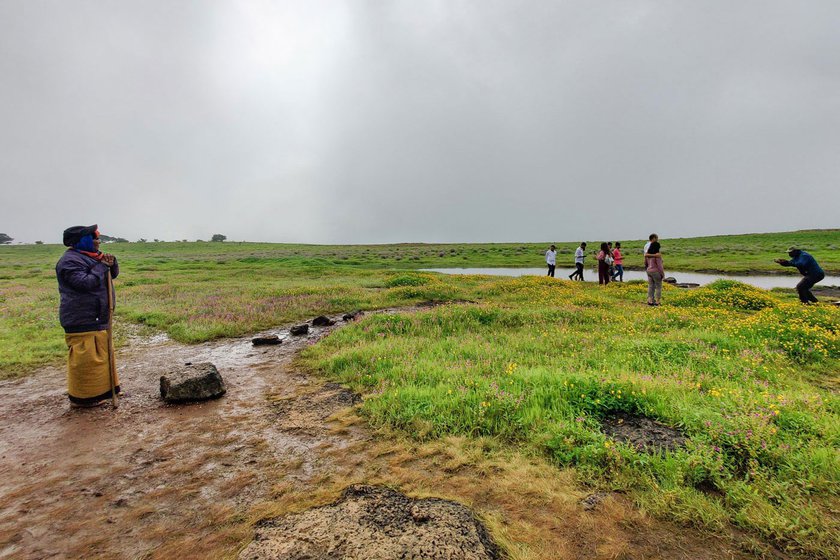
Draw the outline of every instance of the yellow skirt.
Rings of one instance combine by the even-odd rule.
[[[69,350],[68,359],[68,392],[71,402],[78,404],[91,404],[111,396],[108,348],[108,334],[105,330],[76,333],[65,333],[65,339]],[[115,388],[119,393],[119,381],[113,355],[111,359],[114,364]]]

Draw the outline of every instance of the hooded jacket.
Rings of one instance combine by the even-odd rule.
[[[67,249],[56,265],[56,273],[60,298],[59,316],[61,325],[67,334],[108,329],[109,313],[106,274],[109,268],[106,264],[72,249]],[[119,275],[119,269],[116,259],[110,271],[114,279]]]

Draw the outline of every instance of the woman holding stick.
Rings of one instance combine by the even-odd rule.
[[[119,381],[117,377],[110,333],[111,308],[114,296],[109,279],[118,277],[119,268],[116,258],[99,250],[100,243],[97,225],[71,227],[64,231],[63,242],[68,248],[56,264],[56,273],[60,298],[60,322],[65,331],[65,338],[68,348],[68,394],[72,406],[83,407],[98,406],[110,397],[116,402],[116,396],[120,391]]]

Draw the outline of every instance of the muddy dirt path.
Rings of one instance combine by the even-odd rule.
[[[359,400],[355,394],[292,368],[295,354],[342,325],[312,329],[307,336],[291,337],[283,328],[264,332],[286,338],[280,346],[253,347],[249,337],[185,346],[160,337],[132,339],[117,355],[122,384],[129,394],[116,412],[107,407],[86,410],[70,409],[65,394],[64,368],[48,368],[24,379],[0,383],[0,558],[34,559],[89,558],[233,558],[253,539],[257,520],[328,503],[352,483],[388,484],[418,496],[443,496],[465,503],[491,522],[493,532],[517,558],[747,558],[740,545],[646,517],[619,496],[608,497],[594,509],[581,500],[588,494],[567,473],[516,455],[486,459],[480,444],[452,439],[421,446],[387,437],[375,437],[359,417],[346,411]],[[159,377],[170,365],[203,360],[216,364],[229,389],[222,399],[191,405],[168,406],[159,399]]]
[[[312,480],[321,471],[324,452],[338,450],[366,435],[360,430],[343,432],[340,436],[327,433],[325,419],[336,410],[352,405],[356,397],[340,387],[315,381],[290,369],[290,361],[303,347],[316,341],[336,327],[312,328],[308,336],[293,337],[283,330],[270,331],[286,338],[280,346],[253,347],[248,337],[185,347],[161,337],[133,340],[117,355],[121,379],[127,394],[119,408],[71,409],[66,399],[64,369],[51,368],[24,379],[0,384],[0,558],[146,557],[161,553],[161,548],[188,550],[193,557],[213,557],[221,548],[233,546],[241,535],[220,533],[219,526],[229,521],[232,512],[244,512],[258,500],[270,496],[273,484]],[[208,360],[216,365],[227,383],[228,395],[218,400],[188,405],[165,405],[159,398],[159,377],[170,365]]]

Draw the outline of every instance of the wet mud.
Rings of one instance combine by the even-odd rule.
[[[257,530],[255,540],[239,556],[239,560],[330,560],[335,559],[358,560],[496,560],[504,557],[491,539],[486,529],[467,508],[456,502],[436,498],[412,499],[397,491],[379,486],[354,485],[345,490],[341,497],[334,503],[261,523]]]
[[[209,552],[234,545],[241,535],[219,535],[218,528],[234,511],[244,511],[259,499],[270,495],[272,485],[288,479],[302,481],[318,476],[325,454],[366,436],[361,429],[331,436],[326,429],[326,419],[333,411],[358,403],[358,397],[337,386],[322,383],[292,370],[291,360],[303,348],[327,334],[332,327],[312,328],[307,336],[289,337],[282,329],[259,334],[286,338],[281,345],[254,347],[250,338],[231,339],[187,347],[159,335],[151,339],[133,339],[118,355],[118,366],[126,396],[118,408],[70,409],[65,392],[65,372],[53,367],[24,379],[0,383],[0,558],[166,557],[159,547],[178,548],[178,541],[189,542],[192,557],[202,557],[202,545]],[[229,392],[218,400],[169,406],[160,399],[159,379],[173,364],[210,362],[218,366]]]

